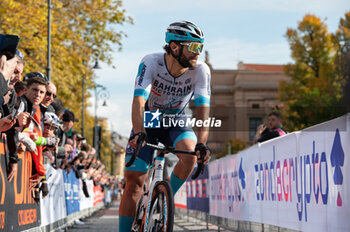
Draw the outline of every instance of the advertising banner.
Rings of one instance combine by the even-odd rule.
[[[103,202],[104,195],[103,195],[100,185],[97,185],[93,187],[93,189],[94,195],[93,193],[94,199],[93,206],[95,206],[99,203]]]
[[[228,156],[210,163],[209,168],[209,178],[210,214],[231,219],[249,221],[274,225],[281,227],[304,231],[350,231],[350,221],[347,217],[350,213],[350,172],[348,176],[350,168],[350,114],[298,132],[292,133],[254,146],[235,155]]]
[[[28,229],[40,225],[40,209],[39,205],[35,203],[31,195],[31,191],[29,189],[29,178],[32,174],[32,160],[31,153],[27,152],[18,154],[19,161],[18,162],[17,170],[14,177],[10,183],[7,178],[8,172],[8,155],[6,149],[6,143],[3,136],[0,140],[0,231],[19,231]]]
[[[49,192],[45,198],[41,200],[40,204],[41,214],[41,226],[47,225],[64,218],[67,216],[67,212],[66,205],[64,184],[63,175],[63,171],[60,169],[56,170],[49,164],[45,165],[46,172],[46,176]]]
[[[68,174],[64,169],[63,173],[65,190],[66,207],[67,211],[67,215],[71,214],[80,210],[79,197],[79,188],[80,190],[79,184],[79,180],[76,176],[75,172],[72,168]]]
[[[87,190],[89,197],[86,197],[83,191],[83,189],[84,188],[80,187],[79,191],[80,201],[80,210],[86,209],[92,207],[93,207],[94,198],[93,185],[93,181],[91,180],[85,180],[86,185],[87,189]],[[83,185],[82,180],[79,179],[79,186],[84,186]]]
[[[208,166],[205,166],[203,173],[198,176],[199,177],[194,180],[192,180],[191,176],[196,172],[197,168],[195,168],[189,178],[187,179],[186,184],[187,205],[187,209],[203,211],[208,213],[209,211],[209,192],[207,188],[208,184]]]

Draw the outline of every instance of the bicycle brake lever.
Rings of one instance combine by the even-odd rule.
[[[199,160],[203,161],[200,163],[198,163],[198,166],[196,171],[191,177],[192,179],[196,179],[202,172],[203,174],[204,166],[205,166],[204,163],[204,159],[206,155],[207,148],[203,145],[204,146],[199,146],[198,148],[196,147],[197,148],[195,149],[200,151],[200,156]]]

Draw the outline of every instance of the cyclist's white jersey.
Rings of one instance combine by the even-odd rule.
[[[210,81],[211,77],[208,65],[201,61],[197,61],[197,66],[193,68],[188,68],[184,74],[175,78],[169,72],[166,66],[165,57],[165,53],[153,53],[155,54],[146,55],[142,60],[139,66],[138,73],[135,82],[134,96],[143,96],[146,100],[146,109],[151,110],[155,110],[159,109],[162,113],[173,114],[181,113],[194,95],[194,100],[195,106],[205,105],[209,106],[210,102]]]

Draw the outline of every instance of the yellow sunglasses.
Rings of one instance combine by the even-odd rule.
[[[189,52],[197,53],[198,51],[202,52],[203,48],[204,45],[202,43],[196,42],[192,42],[190,43],[179,43],[182,45],[186,45],[188,49]]]

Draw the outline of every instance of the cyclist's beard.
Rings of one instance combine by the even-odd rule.
[[[196,67],[197,63],[197,60],[193,61],[193,59],[197,56],[195,55],[190,57],[186,57],[183,53],[180,58],[179,56],[179,61],[180,65],[184,67],[185,68],[191,68]]]

